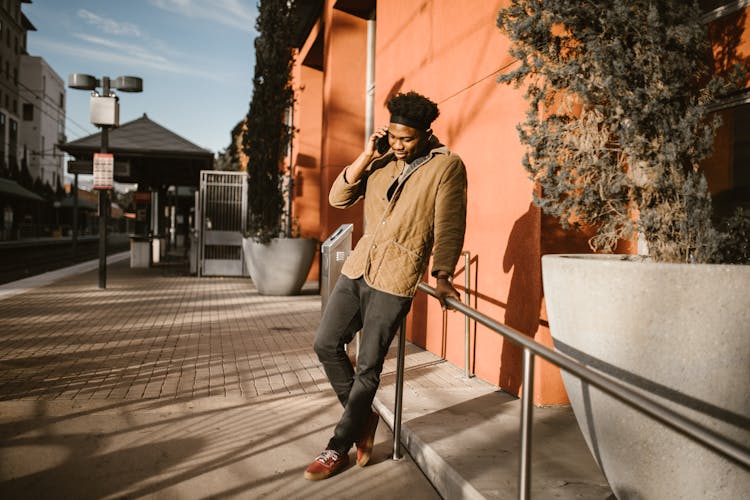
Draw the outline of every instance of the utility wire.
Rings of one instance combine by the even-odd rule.
[[[34,97],[41,101],[50,101],[52,98],[41,97],[34,91],[19,81],[18,83],[19,87],[24,89]],[[65,112],[65,119],[80,129],[86,135],[90,135],[93,133],[71,118]],[[56,121],[60,117],[53,116],[36,103],[30,102],[33,106],[46,115]],[[17,89],[11,86],[7,83],[1,80],[0,81],[0,86],[4,87],[8,91],[15,92]],[[19,93],[19,97],[21,97],[20,92]],[[54,101],[52,101],[55,106]]]
[[[33,96],[39,100],[43,102],[47,101],[50,105],[58,107],[58,104],[53,101],[51,97],[47,96],[46,94],[41,98],[34,90],[29,88],[19,81],[18,85],[24,89]],[[67,115],[64,108],[60,107],[63,112],[65,116],[66,121],[69,121],[76,126],[87,135],[91,135],[93,132],[88,131],[85,127],[78,123]],[[41,112],[45,114],[49,117],[53,119],[57,119],[57,117],[53,116],[47,112],[38,105],[32,102],[31,104],[38,108]]]
[[[438,102],[439,105],[459,95],[478,84],[499,73],[508,68],[519,61],[518,59],[514,59],[514,60],[504,65],[485,76],[463,88],[451,95],[445,98]]]

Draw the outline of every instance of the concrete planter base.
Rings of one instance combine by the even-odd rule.
[[[675,264],[629,261],[623,256],[547,255],[543,257],[543,277],[548,315],[556,349],[598,370],[653,395],[669,407],[743,445],[750,445],[750,266]],[[619,499],[714,499],[745,498],[750,488],[749,472],[563,372],[563,380],[579,425],[591,451]]]
[[[246,259],[247,269],[259,293],[263,295],[293,295],[299,292],[310,270],[317,246],[317,241],[313,239],[297,238],[276,238],[267,244],[260,244],[248,238],[243,238],[243,249]]]

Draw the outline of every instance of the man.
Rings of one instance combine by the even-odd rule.
[[[346,208],[364,198],[364,233],[342,268],[342,273],[330,297],[314,342],[314,348],[344,411],[326,448],[305,471],[304,477],[311,480],[325,479],[341,471],[349,462],[348,453],[353,443],[357,445],[357,465],[364,466],[369,461],[379,417],[371,408],[387,351],[399,326],[409,310],[419,282],[433,256],[432,276],[436,278],[436,290],[444,309],[446,297],[460,298],[451,281],[454,269],[463,247],[466,207],[466,173],[463,161],[444,146],[432,135],[431,124],[439,114],[437,105],[415,91],[393,96],[386,105],[391,114],[389,126],[377,130],[370,138],[360,156],[342,171],[331,188],[328,200],[333,207]],[[344,348],[361,329],[361,338],[355,371]],[[382,154],[377,151],[377,142],[386,138],[391,149]]]

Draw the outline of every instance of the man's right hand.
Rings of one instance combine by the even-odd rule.
[[[345,176],[346,183],[353,183],[359,181],[365,169],[373,159],[382,156],[377,151],[376,143],[379,138],[387,135],[388,127],[380,127],[371,135],[365,146],[365,149],[353,163],[346,167]]]
[[[375,131],[370,137],[365,146],[364,154],[371,159],[376,158],[382,156],[377,150],[377,141],[382,137],[387,137],[388,131],[388,127],[384,126],[377,129]]]

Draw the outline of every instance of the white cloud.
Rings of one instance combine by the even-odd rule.
[[[74,34],[73,36],[85,44],[66,43],[55,40],[38,37],[34,45],[43,52],[55,52],[64,55],[74,55],[78,58],[88,60],[97,61],[122,67],[123,71],[132,70],[136,73],[145,68],[169,73],[203,78],[214,81],[219,81],[220,77],[204,71],[200,71],[189,61],[183,64],[174,60],[152,51],[148,48],[137,44],[125,44],[104,38],[82,34]]]
[[[151,4],[161,9],[188,17],[203,19],[248,32],[254,32],[255,22],[257,15],[257,11],[254,0],[150,0]]]
[[[112,19],[102,17],[94,13],[84,9],[80,9],[76,15],[90,24],[92,24],[105,33],[112,35],[121,35],[139,37],[142,35],[138,27],[133,24],[125,22],[119,22]]]

